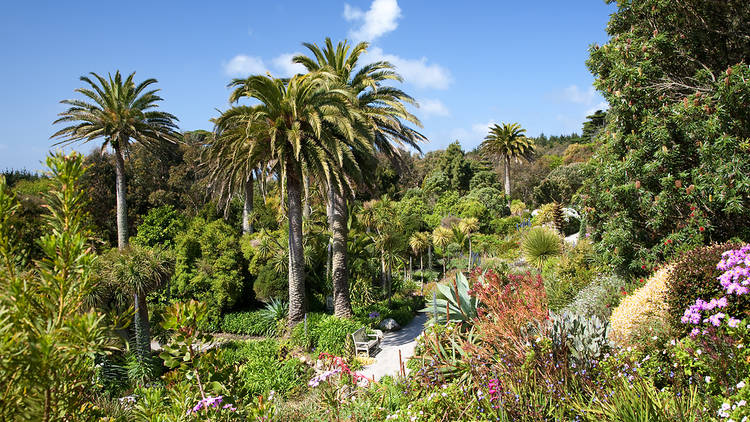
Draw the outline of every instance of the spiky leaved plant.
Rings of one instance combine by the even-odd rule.
[[[466,325],[478,315],[479,300],[470,294],[470,290],[469,281],[463,273],[458,272],[454,281],[448,284],[438,284],[436,294],[431,298],[427,299],[426,307],[421,312],[429,312],[432,316],[431,323],[437,323],[456,322],[462,325]],[[481,275],[477,282],[482,283]]]

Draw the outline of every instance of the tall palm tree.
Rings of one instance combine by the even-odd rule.
[[[467,271],[471,271],[472,253],[472,233],[479,229],[479,224],[476,218],[471,217],[460,220],[462,221],[459,224],[459,229],[465,234],[468,239],[469,249],[469,261],[467,267]]]
[[[251,149],[263,150],[262,155],[277,162],[277,170],[286,192],[288,204],[287,211],[289,226],[289,264],[288,268],[289,286],[289,325],[294,326],[303,319],[305,311],[305,270],[302,237],[302,210],[303,164],[309,174],[320,180],[333,181],[344,161],[351,158],[351,150],[342,144],[341,138],[351,142],[355,139],[351,113],[351,97],[349,91],[326,86],[318,73],[311,73],[304,75],[296,75],[287,80],[258,75],[232,81],[229,86],[235,88],[229,99],[233,103],[245,97],[259,102],[252,113],[243,118],[250,132],[263,134],[264,142],[253,142]]]
[[[251,217],[253,207],[253,196],[255,173],[267,160],[268,149],[254,144],[266,142],[268,134],[268,128],[263,121],[254,121],[256,107],[236,106],[222,113],[220,117],[214,120],[215,127],[214,132],[201,158],[213,191],[226,210],[233,195],[239,194],[244,196],[242,223],[243,233],[248,234],[253,232]]]
[[[517,161],[521,159],[531,160],[534,153],[534,145],[533,141],[525,136],[526,130],[521,128],[518,123],[503,123],[502,126],[496,124],[492,127],[479,148],[483,155],[489,158],[493,158],[497,160],[502,160],[505,172],[505,194],[510,205],[510,161],[512,158]]]
[[[419,255],[420,260],[420,264],[421,282],[420,281],[421,290],[423,290],[424,276],[423,258],[424,252],[430,245],[430,234],[427,232],[417,232],[412,235],[409,240],[409,245],[415,255]]]
[[[409,122],[421,128],[419,120],[407,110],[405,104],[415,104],[414,99],[399,89],[381,85],[387,81],[402,81],[401,77],[396,73],[393,65],[383,60],[357,68],[360,57],[368,49],[368,43],[362,42],[352,47],[346,41],[335,44],[327,37],[323,48],[311,43],[303,43],[313,56],[297,55],[292,61],[304,65],[309,72],[324,72],[329,75],[333,86],[346,87],[355,98],[354,107],[357,117],[358,136],[368,139],[375,149],[385,153],[389,158],[396,159],[399,155],[398,147],[407,145],[419,149],[418,142],[426,140],[424,136],[407,126],[404,122]],[[329,185],[328,199],[329,223],[332,234],[332,276],[335,312],[339,316],[351,316],[352,312],[348,291],[348,268],[346,252],[347,233],[347,200],[352,194],[346,183],[333,183]],[[361,149],[353,151],[360,167],[367,161],[373,163],[371,149]],[[351,177],[351,173],[344,174]]]
[[[451,241],[453,235],[452,231],[442,226],[438,226],[433,230],[432,237],[432,242],[435,246],[440,247],[443,251],[443,277],[445,277],[446,269],[446,260],[447,252],[445,249]]]
[[[157,95],[159,90],[148,88],[156,83],[156,79],[147,79],[137,84],[134,81],[135,71],[123,79],[118,69],[113,77],[110,73],[107,79],[91,71],[94,80],[84,75],[79,79],[89,86],[75,89],[88,100],[68,99],[60,102],[70,106],[54,123],[73,123],[53,134],[50,138],[63,138],[56,145],[81,141],[85,143],[97,139],[103,139],[102,150],[108,146],[114,150],[116,177],[116,196],[118,239],[118,249],[123,252],[128,245],[126,190],[124,159],[131,142],[137,142],[148,147],[156,147],[161,143],[176,143],[179,139],[176,122],[179,120],[172,114],[156,110],[158,102],[163,99]],[[135,290],[134,297],[134,307],[139,317],[135,320],[146,325],[139,328],[149,341],[147,345],[150,351],[149,321],[145,295]]]

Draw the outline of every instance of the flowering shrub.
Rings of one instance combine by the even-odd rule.
[[[721,259],[715,268],[723,272],[718,278],[720,286],[723,291],[718,299],[714,297],[707,301],[702,298],[696,299],[694,303],[685,309],[681,318],[681,323],[694,325],[709,324],[715,327],[720,327],[724,322],[730,329],[739,326],[740,320],[730,315],[729,305],[748,293],[750,281],[750,245],[746,245],[741,248],[722,252]],[[691,336],[698,335],[701,331],[697,326],[690,331]]]
[[[548,312],[544,287],[541,275],[533,276],[529,273],[521,275],[509,274],[503,277],[489,270],[484,275],[484,283],[476,283],[472,292],[485,307],[479,309],[479,314],[475,326],[482,335],[483,342],[478,346],[480,355],[490,356],[498,352],[515,363],[522,364],[525,358],[525,351],[523,347],[530,337],[530,329],[548,318]]]
[[[630,295],[623,298],[618,306],[613,312],[610,319],[611,328],[610,333],[610,338],[619,344],[625,346],[642,346],[638,341],[643,329],[662,328],[666,323],[668,316],[668,310],[666,302],[667,288],[667,280],[673,267],[666,267],[659,270],[648,279],[643,286],[637,289]]]
[[[667,299],[670,324],[674,330],[683,335],[688,334],[693,327],[683,324],[682,319],[685,310],[691,305],[695,305],[697,299],[721,298],[724,294],[723,287],[716,281],[723,271],[717,267],[717,263],[722,259],[722,254],[727,250],[740,248],[740,244],[720,244],[697,248],[689,251],[680,256],[674,263],[674,270],[668,280],[668,292]],[[734,311],[739,310],[731,307],[730,309],[724,308],[724,313],[728,310]]]

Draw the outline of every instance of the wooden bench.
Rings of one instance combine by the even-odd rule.
[[[374,332],[374,334],[368,333],[368,328],[363,327],[353,332],[352,337],[355,348],[355,355],[361,352],[366,352],[369,357],[370,350],[379,345],[383,335],[382,331],[378,330],[370,330]]]

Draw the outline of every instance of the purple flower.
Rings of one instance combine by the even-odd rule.
[[[734,328],[738,326],[738,325],[741,321],[737,319],[730,317],[729,318],[727,322],[727,323],[729,327]]]
[[[721,319],[725,317],[724,313],[718,312],[720,313],[715,314],[703,321],[705,322],[709,322],[716,327],[720,326],[721,324]]]
[[[369,318],[372,319],[378,318],[380,316],[379,312],[375,311],[369,314]]]

